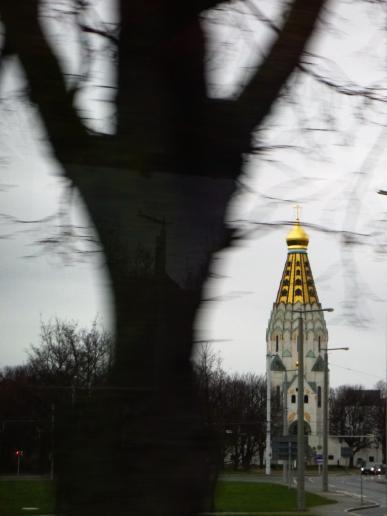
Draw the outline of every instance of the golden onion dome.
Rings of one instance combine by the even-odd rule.
[[[295,224],[288,234],[286,240],[289,249],[306,249],[308,245],[309,241],[309,237],[305,230],[301,226],[298,219]]]

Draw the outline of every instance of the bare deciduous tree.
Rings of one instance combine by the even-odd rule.
[[[115,46],[111,64],[116,73],[115,134],[102,134],[91,131],[77,106],[77,89],[68,78],[44,28],[43,19],[45,2],[37,0],[2,0],[0,14],[5,33],[2,49],[3,57],[16,57],[23,70],[28,97],[38,113],[52,151],[64,174],[79,193],[100,240],[110,280],[115,320],[115,349],[111,380],[117,391],[95,408],[80,414],[63,435],[72,437],[59,479],[61,498],[60,512],[65,515],[110,514],[125,515],[130,511],[139,515],[193,515],[203,510],[215,472],[216,448],[201,426],[190,358],[193,345],[193,324],[212,253],[230,242],[230,231],[224,224],[224,214],[243,166],[244,156],[252,147],[252,133],[259,128],[297,66],[314,29],[324,0],[297,0],[284,4],[283,23],[267,47],[264,58],[254,68],[235,98],[213,99],[207,96],[205,74],[206,38],[201,25],[202,12],[218,5],[217,0],[164,1],[118,0],[119,31],[95,30],[82,22],[82,11],[90,2],[68,2],[66,10],[76,15],[82,35],[99,32]],[[129,266],[138,247],[153,248],[161,227],[155,219],[166,221],[165,268],[150,276]],[[187,262],[196,283],[187,280]],[[152,216],[146,220],[140,213]]]
[[[262,376],[253,374],[233,375],[228,374],[222,369],[220,356],[212,351],[210,345],[206,344],[200,347],[195,364],[195,370],[198,381],[200,398],[204,416],[210,429],[215,430],[221,438],[221,453],[220,458],[222,466],[229,464],[236,470],[241,468],[248,470],[259,456],[259,465],[262,466],[266,439],[266,379]],[[281,430],[277,420],[281,421],[281,406],[273,403],[272,412],[273,429]]]
[[[56,320],[41,323],[41,342],[37,345],[31,345],[28,353],[27,368],[38,384],[45,385],[71,386],[78,387],[91,387],[106,381],[112,361],[112,337],[104,330],[99,327],[97,321],[93,323],[90,329],[80,328],[76,322]]]
[[[256,455],[260,456],[260,465],[262,465],[263,453],[265,447],[266,429],[266,382],[264,377],[251,374],[244,375],[235,375],[228,378],[224,414],[227,441],[226,450],[235,470],[241,467],[245,470],[249,469]]]
[[[330,432],[334,435],[342,436],[343,441],[351,448],[353,454],[349,465],[353,466],[353,455],[360,450],[370,445],[377,437],[375,434],[375,411],[376,407],[380,407],[380,392],[376,390],[367,390],[359,385],[353,386],[344,385],[331,390],[330,403]]]

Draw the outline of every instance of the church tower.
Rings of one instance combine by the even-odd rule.
[[[303,318],[304,336],[304,392],[305,430],[309,435],[309,445],[318,452],[322,445],[324,368],[323,349],[327,347],[328,335],[323,312],[308,313],[308,311],[321,309],[307,253],[309,238],[297,215],[296,221],[286,238],[288,252],[276,299],[273,306],[266,334],[268,364],[270,364],[269,379],[272,389],[272,406],[282,406],[283,435],[297,434],[297,408],[298,356],[297,341],[299,316]],[[306,311],[302,315],[295,311]]]

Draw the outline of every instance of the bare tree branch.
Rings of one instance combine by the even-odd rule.
[[[64,78],[57,59],[47,42],[38,19],[38,0],[20,1],[4,0],[1,5],[0,12],[6,29],[8,44],[18,56],[27,77],[30,91],[30,98],[38,108],[48,132],[56,154],[61,159],[68,162],[70,158],[82,154],[89,138],[85,127],[82,122],[71,101],[71,97],[67,92]]]
[[[386,88],[368,87],[359,87],[352,83],[340,84],[316,72],[309,63],[301,62],[298,66],[299,70],[308,75],[320,83],[340,94],[353,97],[359,97],[373,101],[386,102],[387,100],[386,94],[387,90]]]
[[[271,19],[266,16],[252,0],[245,0],[244,4],[245,3],[251,12],[255,15],[258,20],[264,22],[271,30],[277,34],[280,34],[280,29]]]
[[[244,89],[236,103],[236,109],[238,121],[235,131],[239,132],[242,125],[244,134],[253,130],[271,110],[273,104],[278,97],[280,91],[298,65],[307,43],[314,30],[319,15],[324,4],[324,0],[295,0],[291,8],[288,18],[277,39],[273,45],[265,61],[257,70]]]

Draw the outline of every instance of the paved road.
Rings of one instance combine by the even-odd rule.
[[[352,475],[338,476],[330,476],[330,480],[329,485],[331,489],[334,489],[338,492],[349,493],[357,499],[356,505],[361,505],[362,498],[364,504],[374,503],[379,504],[378,508],[361,510],[361,514],[365,516],[381,516],[386,514],[386,501],[387,485],[385,481],[379,477],[369,476],[364,476],[353,474]]]
[[[329,475],[329,490],[331,494],[335,494],[334,498],[339,501],[341,497],[347,507],[358,507],[358,509],[350,513],[354,515],[373,516],[384,516],[387,514],[386,507],[386,499],[387,485],[385,481],[379,477],[369,476],[362,476],[359,474],[350,474]],[[306,477],[305,488],[315,492],[321,492],[321,487],[322,483],[320,477],[311,477]],[[378,504],[378,507],[360,509],[362,505],[366,506]],[[322,514],[327,508],[329,513],[334,512],[334,505],[329,511],[328,506],[323,508]],[[346,510],[341,513],[345,514]]]

